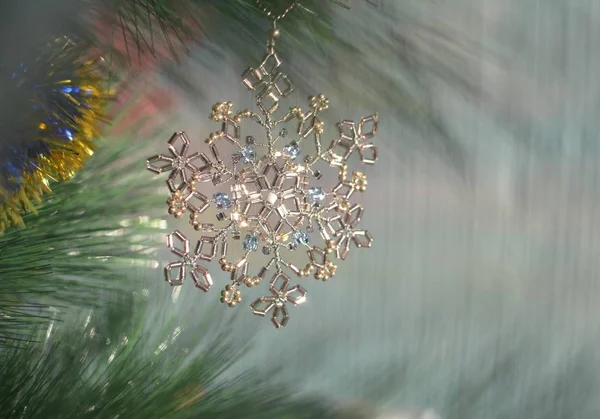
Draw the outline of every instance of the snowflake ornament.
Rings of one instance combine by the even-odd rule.
[[[365,209],[353,200],[367,188],[367,176],[358,170],[348,176],[348,164],[355,154],[362,164],[375,164],[378,154],[371,140],[377,134],[378,114],[363,118],[357,123],[345,120],[337,124],[339,136],[324,147],[321,139],[326,127],[320,116],[329,106],[329,100],[322,94],[311,96],[306,110],[295,106],[283,111],[283,102],[294,90],[294,86],[282,69],[282,61],[275,51],[275,41],[279,32],[275,29],[270,32],[267,54],[259,65],[248,69],[242,74],[242,84],[255,95],[258,112],[247,110],[235,111],[231,102],[220,102],[213,106],[210,119],[220,124],[220,129],[210,134],[205,140],[209,153],[189,153],[190,141],[184,132],[175,133],[168,142],[169,154],[148,158],[147,168],[156,173],[170,172],[167,182],[170,193],[167,202],[170,214],[178,218],[189,212],[191,224],[201,235],[193,251],[189,240],[178,230],[168,236],[168,246],[179,259],[165,267],[165,278],[171,285],[180,286],[189,276],[197,288],[207,292],[214,284],[206,264],[218,258],[221,269],[232,276],[221,292],[221,301],[232,308],[242,302],[243,289],[268,283],[269,294],[250,303],[251,311],[258,316],[271,316],[272,323],[278,328],[284,327],[289,321],[288,307],[302,305],[306,300],[306,291],[302,285],[291,285],[293,275],[302,278],[312,276],[324,282],[336,274],[336,260],[346,259],[352,247],[370,248],[374,238],[359,225]],[[316,168],[320,166],[332,168],[339,182],[329,189],[322,185],[328,179]],[[244,134],[247,124],[260,128],[263,133],[259,139]],[[299,267],[287,260],[301,255],[307,265]],[[216,210],[216,221],[209,222],[207,211],[211,207]],[[216,193],[208,194],[209,187],[218,188]],[[257,265],[256,259],[264,262]]]

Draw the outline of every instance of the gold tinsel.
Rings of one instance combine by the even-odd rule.
[[[46,145],[47,151],[30,160],[30,167],[36,168],[22,174],[19,180],[19,188],[15,191],[7,191],[5,187],[0,190],[0,235],[9,227],[24,225],[22,216],[27,213],[37,213],[36,205],[40,204],[44,195],[50,193],[52,183],[68,180],[81,170],[94,150],[94,139],[99,135],[99,127],[102,122],[108,94],[101,86],[104,80],[98,73],[97,59],[79,63],[73,67],[76,71],[71,79],[66,78],[53,83],[56,90],[67,85],[87,92],[81,99],[68,92],[60,92],[69,103],[78,107],[77,115],[69,115],[59,106],[51,112],[51,117],[59,121],[61,125],[70,128],[73,137],[67,142],[50,132],[46,121],[37,121],[38,132],[35,140]],[[62,47],[60,58],[64,59],[65,47]]]

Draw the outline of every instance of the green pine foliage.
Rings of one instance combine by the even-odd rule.
[[[155,0],[80,0],[89,5],[81,10],[92,11],[93,16],[100,16],[112,27],[113,35],[125,40],[125,51],[112,51],[112,54],[124,54],[130,62],[138,58],[142,52],[157,56],[160,50],[166,50],[172,58],[178,60],[182,58],[182,52],[187,53],[190,42],[206,38],[223,40],[233,34],[242,39],[257,39],[265,32],[263,24],[268,20],[257,7],[255,0],[179,0],[175,1]],[[333,37],[329,18],[331,5],[346,5],[338,0],[325,1],[305,0],[286,17],[285,35],[301,43],[306,39],[305,34],[310,33],[322,42]],[[282,0],[278,1],[266,0],[264,4],[277,11],[285,9],[293,0]],[[89,37],[89,28],[79,25],[80,37]]]
[[[158,304],[151,294],[127,293],[113,298],[102,308],[72,316],[74,320],[36,329],[37,336],[43,343],[24,342],[17,347],[0,349],[0,410],[3,418],[35,419],[88,418],[169,419],[173,418],[248,419],[307,419],[362,418],[356,413],[338,411],[328,400],[295,395],[291,387],[275,383],[263,372],[249,371],[241,375],[225,374],[248,348],[248,336],[232,337],[231,325],[215,316],[214,309],[209,309],[208,317],[172,315],[167,304]],[[290,362],[282,357],[282,364]],[[199,343],[199,350],[192,350]]]
[[[121,287],[136,266],[150,263],[162,232],[161,220],[152,218],[152,210],[161,207],[164,197],[156,193],[156,184],[144,177],[143,157],[133,151],[136,142],[120,139],[102,142],[87,166],[74,179],[54,185],[52,194],[45,198],[37,214],[26,215],[24,219],[26,227],[9,230],[0,239],[0,347],[14,340],[26,338],[32,325],[51,319],[50,306],[93,305],[100,304],[99,293]]]

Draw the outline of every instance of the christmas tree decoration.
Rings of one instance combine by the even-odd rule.
[[[210,134],[206,140],[211,155],[190,152],[191,142],[185,132],[177,132],[168,141],[169,155],[157,155],[147,160],[147,168],[156,173],[168,173],[169,213],[178,218],[188,213],[190,222],[202,235],[195,246],[178,230],[168,236],[168,247],[179,259],[165,267],[165,278],[171,285],[180,286],[189,275],[199,290],[208,291],[214,284],[213,277],[203,263],[218,259],[222,270],[230,273],[232,282],[221,292],[221,301],[232,307],[241,302],[241,286],[253,287],[268,280],[268,293],[251,304],[252,313],[261,316],[269,315],[276,328],[284,327],[289,321],[288,305],[296,306],[306,302],[306,289],[300,285],[292,285],[290,276],[307,277],[311,275],[320,280],[327,280],[336,273],[335,259],[345,260],[352,247],[370,248],[374,238],[359,225],[365,209],[353,199],[367,188],[367,179],[364,173],[356,171],[348,176],[348,164],[354,159],[371,166],[377,159],[377,151],[371,139],[377,134],[378,114],[366,117],[357,122],[346,120],[337,123],[338,137],[324,146],[322,137],[326,125],[319,115],[330,107],[328,99],[322,94],[309,97],[308,110],[293,106],[283,111],[283,102],[295,90],[292,82],[283,71],[282,62],[275,49],[279,31],[276,23],[298,5],[297,1],[281,12],[274,13],[261,2],[256,3],[274,22],[267,45],[267,53],[260,64],[244,71],[241,83],[254,94],[259,113],[246,109],[234,112],[231,101],[214,104],[210,119],[221,124],[221,129]],[[328,168],[336,171],[337,183],[330,190],[322,185],[330,179],[322,172]],[[211,206],[216,209],[216,223],[210,222],[206,213]],[[202,185],[209,183],[219,190],[209,197]],[[254,127],[263,131],[259,138],[243,134]],[[303,254],[304,266],[298,266],[289,260]],[[260,258],[265,262],[257,266],[250,261]],[[293,140],[286,127],[293,126]]]
[[[61,37],[45,45],[40,51],[23,53],[26,58],[0,64],[0,75],[3,95],[11,100],[4,101],[0,116],[0,124],[3,128],[4,139],[0,141],[0,233],[9,227],[23,224],[22,217],[24,213],[36,211],[35,204],[40,202],[42,195],[48,193],[53,182],[69,179],[82,168],[88,157],[94,152],[93,139],[98,135],[108,97],[103,84],[101,62],[93,58],[88,58],[81,46],[73,39]]]

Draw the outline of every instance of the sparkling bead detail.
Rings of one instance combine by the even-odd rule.
[[[186,164],[186,160],[185,158],[180,156],[180,157],[175,158],[172,163],[172,167],[175,169],[179,170],[183,170],[185,168]]]
[[[281,307],[285,305],[287,301],[287,295],[286,297],[285,293],[279,293],[275,299],[275,303],[277,307]]]
[[[251,144],[246,146],[241,149],[240,154],[242,158],[244,163],[250,163],[254,161],[256,157],[256,153],[253,144],[252,146]]]
[[[187,254],[183,256],[183,261],[185,265],[191,266],[195,266],[196,264],[196,256],[194,255]]]
[[[231,208],[231,200],[229,196],[225,193],[219,192],[213,195],[214,200],[217,207],[217,208],[222,209],[227,209]]]
[[[325,198],[325,193],[321,187],[312,187],[308,189],[308,194],[309,202],[312,204],[316,204],[324,200]]]
[[[302,244],[303,245],[308,245],[310,241],[310,238],[306,231],[302,230],[296,230],[298,231],[294,231],[292,235],[294,242],[298,245]]]
[[[300,148],[297,142],[293,141],[291,143],[283,147],[283,151],[290,159],[291,160],[295,160],[300,154]]]
[[[256,251],[258,248],[258,244],[259,240],[258,237],[250,234],[247,234],[242,244],[244,250],[249,251]]]

